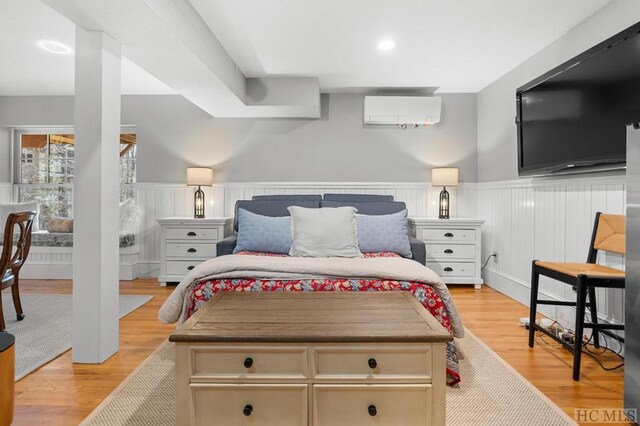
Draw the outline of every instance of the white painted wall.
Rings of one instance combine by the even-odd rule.
[[[517,171],[517,134],[514,120],[516,113],[515,93],[517,88],[617,33],[640,21],[640,3],[636,0],[616,0],[571,30],[566,34],[478,93],[478,182],[477,186],[478,216],[486,220],[483,237],[483,259],[493,252],[498,252],[499,263],[490,262],[484,273],[485,281],[491,286],[526,305],[529,305],[531,265],[532,259],[563,261],[585,262],[591,234],[595,211],[624,214],[625,200],[625,174],[591,174],[562,178],[519,179]],[[622,322],[624,317],[623,292],[615,290],[600,290],[598,296],[600,319],[612,322]],[[541,296],[551,299],[576,301],[571,286],[541,278]],[[573,327],[575,310],[571,308],[541,307],[540,311],[559,321],[563,325]],[[625,260],[619,256],[602,256],[598,261],[622,268]]]
[[[640,21],[640,0],[616,0],[571,30],[567,34],[543,49],[526,61],[478,93],[478,181],[483,182],[517,179],[517,138],[515,120],[516,112],[515,93],[517,88],[630,26]]]
[[[179,95],[123,96],[122,101],[122,123],[136,125],[138,137],[138,169],[137,178],[139,182],[185,182],[185,168],[190,165],[209,166],[215,168],[215,182],[426,182],[430,181],[430,168],[434,166],[456,166],[460,168],[462,182],[474,182],[476,178],[476,131],[477,103],[475,94],[443,94],[443,117],[440,125],[419,129],[371,128],[363,126],[363,94],[332,94],[322,96],[322,119],[215,119]],[[0,97],[0,126],[72,125],[73,103],[72,97]]]
[[[11,131],[7,128],[0,128],[0,182],[12,182],[11,175]]]

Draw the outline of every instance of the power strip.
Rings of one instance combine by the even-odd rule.
[[[575,344],[575,335],[572,330],[563,328],[560,324],[553,320],[545,318],[536,321],[536,324],[540,327],[545,329],[560,339],[566,342],[571,344]],[[519,326],[523,327],[528,330],[530,321],[528,317],[522,317],[519,321]]]

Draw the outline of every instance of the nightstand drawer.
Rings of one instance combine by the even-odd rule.
[[[447,259],[466,259],[475,260],[476,254],[476,248],[475,244],[426,244],[427,257],[438,260]]]
[[[320,426],[400,425],[407,426],[423,426],[432,424],[431,385],[426,384],[412,385],[313,385],[313,425]]]
[[[217,228],[199,228],[166,228],[166,240],[220,240],[220,230]]]
[[[427,241],[445,241],[468,242],[472,242],[476,241],[476,231],[473,229],[458,229],[422,228],[418,238]]]
[[[192,261],[166,261],[166,273],[169,275],[185,275],[193,269],[199,264],[204,261],[195,259]]]
[[[195,243],[186,243],[180,244],[166,243],[166,257],[171,257],[211,258],[216,256],[216,244],[214,243],[203,244]]]
[[[443,278],[451,276],[460,277],[474,277],[476,270],[476,263],[460,262],[446,262],[427,262],[425,265]]]

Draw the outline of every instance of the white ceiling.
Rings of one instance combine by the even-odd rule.
[[[371,88],[438,88],[442,92],[477,92],[522,62],[613,0],[453,0],[342,0],[338,1],[292,0],[182,0],[191,3],[246,77],[319,77],[321,91],[358,91]],[[47,39],[59,41],[74,47],[74,23],[38,0],[0,0],[0,95],[51,95],[72,94],[74,83],[74,55],[55,55],[40,49],[36,42]],[[124,94],[155,94],[176,93],[170,87],[124,57],[122,89]],[[395,50],[383,52],[375,47],[384,37],[396,41]],[[203,81],[196,79],[187,83],[197,91]],[[166,16],[168,26],[181,17]],[[118,30],[126,34],[129,27]]]
[[[246,76],[255,77],[274,75],[319,77],[321,89],[326,92],[351,90],[364,87],[439,87],[441,92],[477,92],[561,36],[573,27],[613,0],[537,0],[533,1],[495,0],[352,0],[330,1],[306,0],[189,0]],[[385,38],[395,39],[396,49],[384,53],[376,48],[378,41]]]
[[[52,40],[61,42],[73,48],[75,36],[75,24],[37,0],[0,0],[0,56],[2,63],[0,67],[0,96],[23,95],[69,95],[74,93],[74,55],[56,55],[43,50],[36,44],[42,40]],[[122,94],[174,94],[173,90],[129,60],[123,57],[122,66]]]

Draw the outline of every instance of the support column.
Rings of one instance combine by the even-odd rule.
[[[76,26],[75,89],[74,117],[75,135],[73,282],[73,361],[80,363],[102,363],[118,351],[119,282],[119,145],[121,102],[121,48],[118,42],[102,32],[85,30]]]

